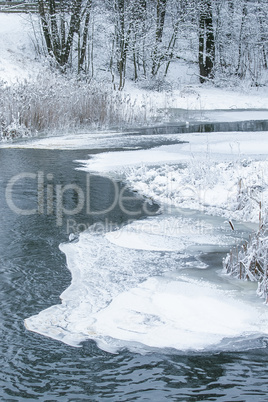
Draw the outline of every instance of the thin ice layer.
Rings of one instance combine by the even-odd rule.
[[[195,246],[195,250],[199,246],[200,250],[203,250],[205,246],[216,247],[226,246],[233,244],[234,239],[227,235],[230,231],[223,232],[217,229],[211,224],[202,219],[195,219],[181,215],[175,216],[166,216],[136,221],[131,224],[125,226],[119,230],[106,233],[105,237],[113,244],[130,249],[160,251],[173,251],[184,252]]]

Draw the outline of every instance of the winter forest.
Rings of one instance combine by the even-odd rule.
[[[34,13],[25,14],[35,56],[39,63],[40,76],[17,82],[10,87],[0,81],[1,98],[0,103],[1,139],[32,135],[38,132],[89,126],[100,128],[152,123],[157,121],[159,106],[145,98],[138,102],[124,90],[128,81],[138,90],[170,93],[178,89],[183,97],[184,85],[208,84],[216,88],[238,88],[244,85],[255,89],[267,85],[268,29],[267,24],[268,4],[266,0],[247,1],[215,0],[211,1],[183,0],[82,0],[40,0],[34,4]],[[162,108],[171,107],[165,103]]]
[[[87,78],[94,78],[96,74],[96,61],[100,58],[100,54],[104,55],[102,68],[110,73],[114,87],[120,90],[124,87],[126,78],[136,81],[146,81],[148,86],[163,86],[171,64],[179,60],[198,65],[199,77],[201,83],[211,79],[218,85],[225,85],[226,81],[235,83],[240,79],[248,78],[253,86],[264,85],[267,78],[268,34],[267,21],[268,5],[266,0],[241,0],[237,1],[227,0],[198,1],[194,0],[137,0],[69,1],[39,0],[38,4],[43,34],[43,42],[38,47],[39,52],[49,55],[61,70],[71,69],[79,73],[83,73]]]

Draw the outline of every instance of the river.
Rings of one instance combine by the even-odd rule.
[[[59,244],[69,242],[68,222],[69,216],[64,215],[61,222],[57,221],[55,194],[53,190],[53,209],[48,204],[49,186],[74,184],[85,189],[87,174],[74,168],[78,166],[71,161],[87,159],[89,150],[79,150],[1,149],[0,151],[1,166],[0,181],[1,191],[0,195],[1,215],[0,237],[1,313],[1,381],[0,398],[4,401],[132,401],[136,400],[175,401],[268,401],[267,336],[261,335],[251,339],[243,339],[240,348],[208,349],[201,351],[180,351],[173,348],[148,348],[136,351],[126,346],[112,354],[98,347],[94,340],[86,340],[78,347],[73,347],[54,339],[26,330],[24,320],[51,306],[60,304],[59,295],[71,285],[71,274],[67,267],[65,255],[59,250]],[[120,227],[133,217],[116,204],[113,208],[109,208],[114,199],[115,187],[108,178],[90,174],[90,207],[96,213],[85,215],[84,208],[75,215],[76,223],[91,225],[97,222],[109,222]],[[222,259],[229,247],[213,248],[200,256],[199,261],[208,267],[204,270],[193,269],[193,277],[197,278],[201,274],[208,281],[219,277],[218,273],[222,266]],[[141,207],[144,200],[137,194],[133,194],[117,180],[118,189],[124,189],[126,195],[131,197],[127,210],[134,213],[136,221],[146,216]],[[34,214],[17,214],[7,203],[5,191],[12,178],[22,172],[28,173],[16,181],[12,188],[12,203],[22,211],[37,210]],[[66,191],[64,206],[69,211],[76,205],[77,199]],[[146,210],[153,218],[159,216],[159,206],[153,203]],[[45,194],[41,192],[39,178],[45,187]]]

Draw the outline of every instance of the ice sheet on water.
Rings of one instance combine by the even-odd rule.
[[[113,244],[131,249],[144,250],[167,251],[177,251],[184,252],[193,247],[200,246],[201,249],[204,246],[212,246],[218,247],[229,245],[233,243],[233,239],[222,233],[216,229],[209,223],[202,219],[193,219],[182,215],[174,216],[164,216],[166,215],[155,218],[149,218],[145,220],[136,221],[129,225],[124,226],[123,228],[117,231],[112,231],[105,234],[106,238]]]
[[[171,164],[189,163],[194,158],[200,166],[205,161],[210,163],[228,161],[239,161],[245,158],[250,158],[258,160],[265,160],[268,153],[268,149],[267,132],[217,132],[213,133],[196,133],[178,134],[177,137],[181,143],[177,144],[160,146],[156,148],[144,150],[134,150],[123,152],[119,151],[115,152],[106,152],[96,155],[88,160],[80,161],[82,165],[79,169],[91,172],[104,172],[124,171],[130,167]]]
[[[262,331],[267,334],[268,328],[267,324],[263,324],[257,315],[256,308],[237,300],[225,291],[212,286],[209,282],[185,280],[178,277],[176,281],[158,277],[149,279],[138,286],[117,296],[107,307],[95,315],[95,329],[99,334],[108,335],[113,338],[130,343],[140,343],[150,347],[167,348],[174,348],[178,350],[200,350],[217,345],[225,338],[235,338]],[[268,318],[268,312],[263,312],[263,317]]]
[[[135,222],[116,231],[105,233],[98,233],[91,231],[80,233],[79,241],[63,244],[59,247],[66,255],[68,266],[72,274],[72,283],[61,295],[62,303],[51,307],[25,320],[25,324],[28,329],[78,347],[80,342],[89,339],[95,340],[101,348],[112,352],[122,347],[133,349],[148,347],[173,348],[180,350],[199,350],[218,344],[226,337],[236,337],[248,333],[268,333],[268,326],[262,324],[268,313],[245,302],[237,300],[234,295],[203,280],[197,281],[189,276],[181,276],[181,268],[198,267],[203,269],[205,265],[187,251],[194,242],[188,232],[194,230],[198,231],[198,224],[193,219],[182,217],[167,217],[163,216]],[[204,225],[203,232],[195,241],[201,247],[219,242],[223,245],[234,240],[218,233],[212,228]]]

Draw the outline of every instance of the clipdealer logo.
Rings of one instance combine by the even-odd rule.
[[[111,184],[113,195],[111,202],[103,209],[97,211],[91,210],[90,199],[90,174],[86,174],[85,185],[85,190],[75,183],[64,184],[57,184],[53,183],[55,177],[50,173],[46,174],[39,170],[37,173],[25,172],[20,173],[14,176],[8,181],[5,192],[5,196],[8,207],[17,215],[28,216],[37,214],[42,215],[56,215],[56,226],[62,226],[64,216],[75,216],[84,210],[87,215],[95,215],[106,214],[112,211],[118,205],[121,211],[131,217],[139,215],[143,212],[148,215],[155,214],[148,208],[150,203],[144,199],[143,203],[133,210],[127,207],[127,203],[133,201],[137,201],[137,196],[130,196],[126,194],[127,187],[120,187],[117,181],[107,178]],[[25,180],[31,180],[35,182],[37,193],[37,202],[35,208],[23,208],[16,203],[14,195],[16,192],[16,185],[22,186]],[[66,194],[71,192],[75,196],[76,204],[73,208],[67,208],[65,200]]]

